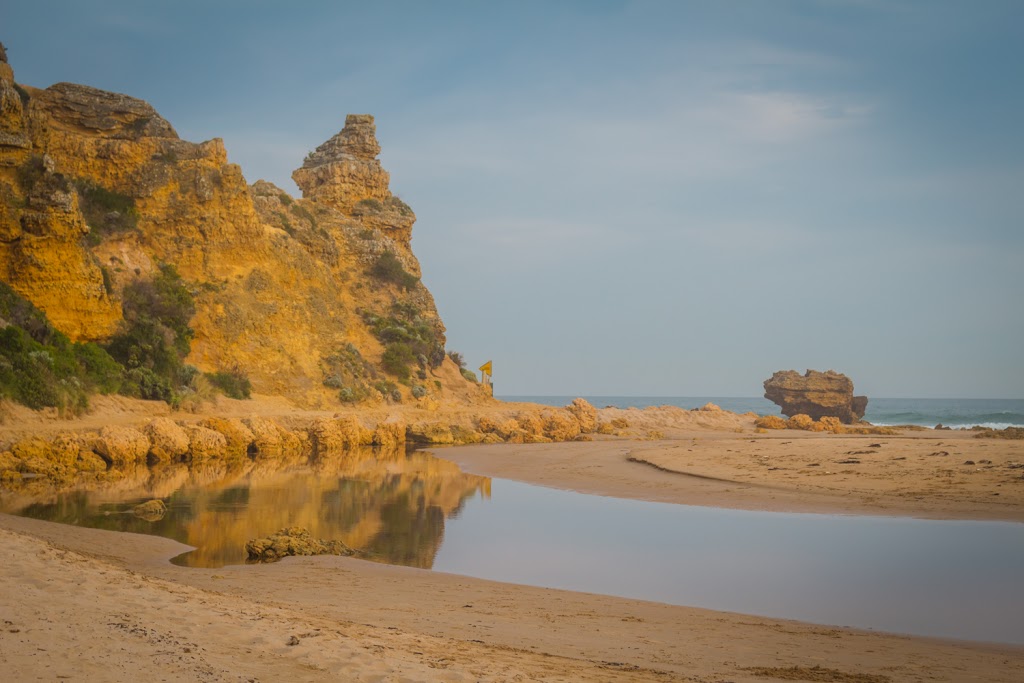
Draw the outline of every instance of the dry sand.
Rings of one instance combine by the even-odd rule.
[[[166,562],[186,547],[168,539],[78,528],[0,514],[0,565],[4,588],[0,595],[0,668],[2,680],[399,681],[679,681],[727,682],[793,680],[874,683],[885,681],[1024,681],[1024,648],[966,643],[860,631],[602,596],[512,585],[344,558],[293,558],[274,565],[187,569]],[[716,429],[675,430],[671,440],[600,440],[587,443],[470,447],[435,450],[472,472],[605,495],[681,503],[760,509],[898,514],[945,518],[1024,519],[1023,442],[978,439],[961,432],[909,432],[901,437],[837,436],[788,431],[758,435],[724,425]]]

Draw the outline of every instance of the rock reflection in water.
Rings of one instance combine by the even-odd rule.
[[[252,460],[241,458],[137,469],[114,483],[34,497],[4,500],[3,511],[46,520],[121,531],[161,535],[197,547],[174,561],[188,566],[213,567],[246,562],[245,542],[289,526],[307,528],[314,537],[341,541],[366,552],[369,559],[430,569],[443,539],[445,519],[457,514],[465,500],[477,494],[490,497],[490,479],[461,472],[455,464],[424,453],[364,448],[326,453],[310,458]],[[130,513],[134,505],[153,498],[163,499],[169,508],[162,518],[148,521]]]

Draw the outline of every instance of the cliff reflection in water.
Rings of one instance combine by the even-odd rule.
[[[465,500],[477,494],[490,497],[490,478],[462,473],[455,464],[424,453],[365,448],[289,460],[222,460],[135,470],[114,485],[88,490],[73,490],[34,500],[7,501],[4,511],[35,518],[99,528],[165,536],[197,548],[174,561],[188,566],[213,567],[246,561],[245,543],[252,538],[266,536],[288,526],[306,527],[315,538],[343,540],[350,547],[368,552],[368,559],[430,569],[443,539],[445,519],[458,514]],[[134,504],[154,498],[162,498],[169,508],[163,517],[149,522],[131,513]]]

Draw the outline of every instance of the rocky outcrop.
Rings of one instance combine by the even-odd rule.
[[[579,425],[579,432],[585,434],[593,433],[597,431],[598,421],[598,414],[596,408],[583,398],[576,398],[565,408],[575,418]]]
[[[121,295],[128,284],[151,277],[162,263],[174,265],[196,299],[189,364],[209,373],[238,368],[248,375],[255,393],[285,396],[306,407],[329,408],[354,399],[377,403],[399,400],[482,402],[488,398],[444,357],[445,329],[430,293],[419,281],[420,267],[409,246],[415,213],[389,190],[390,177],[377,158],[380,148],[372,115],[349,115],[342,130],[312,153],[294,175],[306,198],[298,200],[263,180],[250,187],[218,138],[196,144],[179,138],[172,125],[148,103],[130,96],[64,82],[42,89],[16,84],[11,66],[0,59],[0,279],[45,312],[55,327],[77,341],[106,341],[122,321]],[[412,323],[431,329],[429,364],[414,386],[396,382],[393,390],[380,363],[385,348],[372,321],[390,321],[396,303]],[[372,275],[373,267],[390,251],[409,277],[396,283]]]
[[[803,376],[792,370],[775,372],[773,376],[764,382],[765,397],[780,406],[782,413],[789,417],[803,414],[820,421],[824,417],[834,417],[846,424],[852,424],[862,419],[865,412],[868,400],[865,396],[853,396],[853,383],[847,376],[830,370],[826,372],[807,370]]]
[[[303,193],[303,197],[356,217],[368,228],[378,230],[395,241],[404,251],[408,251],[415,215],[407,205],[391,193],[389,187],[390,176],[381,166],[377,156],[381,149],[376,137],[376,130],[373,116],[349,114],[342,131],[321,145],[305,159],[302,167],[293,172],[292,177]]]
[[[8,63],[4,47],[0,42],[0,147],[9,149],[9,151],[26,150],[30,147],[30,141],[27,135],[23,97],[15,85],[13,72]],[[1,160],[8,155],[0,155]],[[17,157],[16,152],[13,156]]]
[[[343,542],[338,540],[323,540],[313,538],[308,530],[298,527],[287,527],[268,537],[251,540],[244,545],[250,561],[258,561],[262,562],[275,561],[288,556],[335,555],[351,556],[355,552]]]

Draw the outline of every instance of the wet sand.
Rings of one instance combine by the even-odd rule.
[[[167,539],[73,527],[0,514],[0,563],[5,589],[0,596],[0,663],[10,680],[133,680],[572,681],[855,681],[1024,681],[1024,648],[892,635],[595,595],[506,584],[347,558],[292,558],[273,565],[186,569],[166,562],[187,547]],[[840,436],[786,432],[763,435],[704,430],[662,441],[612,440],[558,444],[480,446],[434,449],[471,472],[598,494],[681,503],[762,509],[899,514],[929,517],[1021,520],[1023,482],[1019,483],[1022,442],[973,439],[969,433],[911,433],[904,437]],[[965,459],[990,460],[989,466],[960,466]]]

